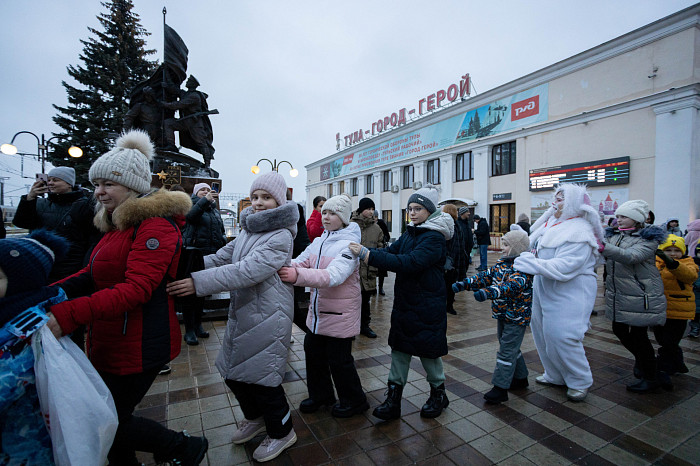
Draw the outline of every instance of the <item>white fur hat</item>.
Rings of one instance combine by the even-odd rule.
[[[648,203],[642,200],[629,200],[620,205],[615,212],[615,215],[619,215],[627,217],[638,223],[645,223],[649,213],[649,207]]]
[[[509,256],[518,256],[522,253],[530,249],[530,242],[527,234],[518,224],[511,224],[509,232],[503,235],[502,239],[511,247]]]
[[[89,178],[91,182],[98,179],[111,180],[138,193],[147,193],[151,187],[151,172],[149,162],[153,155],[154,147],[147,133],[141,130],[131,130],[118,138],[113,149],[99,157],[91,166],[89,172]]]
[[[350,221],[350,217],[352,212],[352,200],[348,194],[344,193],[332,197],[325,202],[322,208],[322,211],[328,211],[336,213],[341,219],[344,225],[348,225]]]

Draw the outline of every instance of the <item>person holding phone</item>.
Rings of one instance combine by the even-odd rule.
[[[37,174],[37,178],[27,194],[21,197],[13,222],[15,226],[32,230],[42,228],[53,231],[69,241],[70,249],[64,260],[56,262],[49,276],[49,281],[53,282],[66,277],[80,270],[87,261],[88,253],[99,239],[100,235],[92,223],[94,211],[94,201],[87,192],[75,186],[76,175],[73,167],[55,167],[46,174]]]
[[[215,253],[227,243],[223,221],[217,208],[218,190],[214,190],[206,183],[199,183],[194,186],[191,198],[193,205],[186,217],[186,225],[183,231],[183,240],[185,248],[185,254],[192,254],[200,257],[196,261],[201,264],[188,272],[190,273],[204,268],[203,256]],[[189,299],[188,303],[184,303],[181,310],[186,329],[184,340],[189,345],[199,345],[198,338],[208,338],[209,334],[202,326],[201,321],[203,313],[203,298],[178,298],[179,300]],[[219,189],[219,183],[214,182],[213,186]]]

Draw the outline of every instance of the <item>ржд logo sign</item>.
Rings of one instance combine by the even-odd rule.
[[[514,103],[511,106],[511,121],[514,121],[528,117],[539,113],[539,95]]]

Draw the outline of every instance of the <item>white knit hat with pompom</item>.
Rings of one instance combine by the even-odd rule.
[[[151,172],[149,162],[153,158],[154,147],[147,133],[141,130],[131,130],[118,138],[114,148],[97,159],[92,165],[89,171],[89,178],[91,182],[98,179],[111,180],[140,194],[148,192],[151,188]]]

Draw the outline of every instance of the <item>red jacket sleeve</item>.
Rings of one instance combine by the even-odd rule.
[[[126,262],[126,272],[119,282],[112,286],[101,289],[90,295],[63,302],[51,307],[51,311],[55,316],[64,333],[70,333],[76,329],[78,325],[90,323],[95,320],[106,319],[137,310],[149,301],[154,290],[160,285],[168,271],[176,254],[180,238],[179,234],[165,218],[151,218],[142,222],[138,229],[137,234],[127,253]],[[121,235],[113,240],[121,243],[125,236]],[[124,234],[130,236],[133,230],[127,230]],[[157,248],[153,248],[154,239],[158,242]],[[99,264],[103,267],[108,267],[108,264]]]
[[[320,213],[318,211],[314,210],[311,215],[307,222],[307,230],[310,241],[313,242],[314,239],[321,236],[324,230]]]

